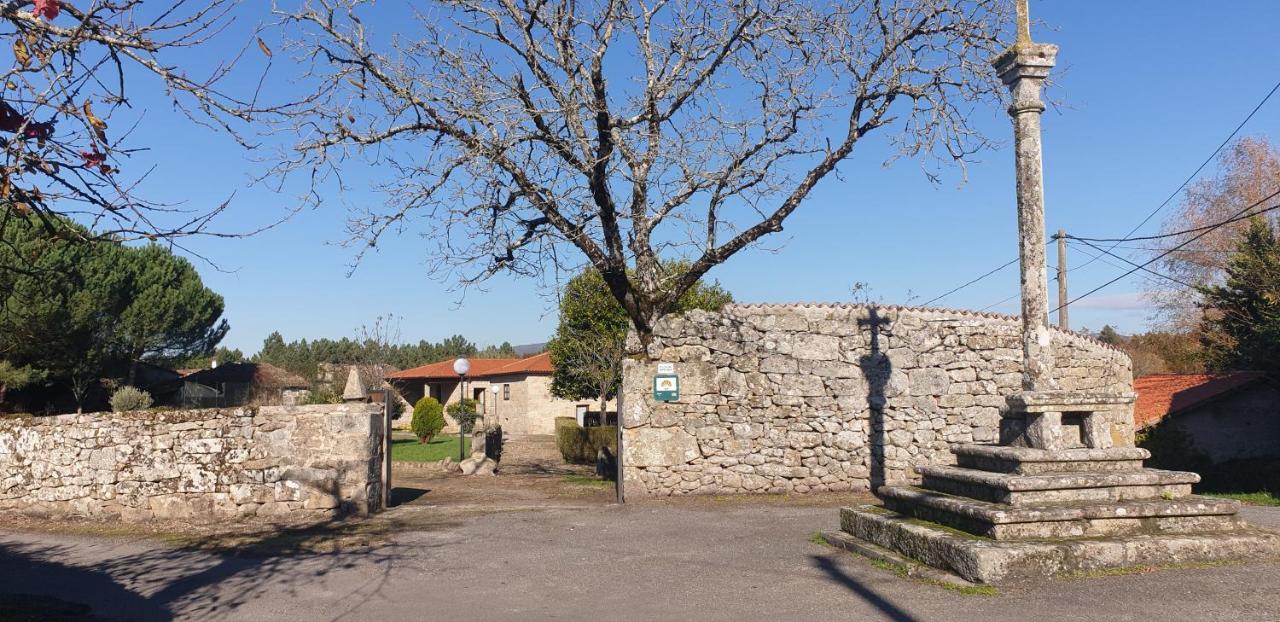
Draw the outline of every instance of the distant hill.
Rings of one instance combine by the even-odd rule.
[[[529,344],[513,346],[514,349],[518,356],[525,357],[540,353],[547,350],[547,342],[540,342],[542,343]]]

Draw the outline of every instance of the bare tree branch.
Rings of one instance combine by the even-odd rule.
[[[299,0],[275,9],[291,55],[306,68],[301,80],[311,89],[274,130],[301,138],[273,172],[324,181],[339,176],[343,165],[358,157],[377,171],[386,206],[362,209],[349,224],[350,243],[367,250],[388,234],[414,230],[424,235],[433,272],[469,287],[503,271],[535,276],[576,267],[560,247],[569,244],[601,275],[643,338],[700,276],[776,231],[821,182],[848,160],[864,137],[880,132],[897,154],[930,162],[962,162],[989,143],[967,121],[973,105],[998,100],[1000,89],[986,62],[998,51],[1007,8],[1001,0],[840,0],[829,4],[790,0],[440,0],[424,3],[411,35],[370,32],[360,15],[375,9],[365,0]],[[664,273],[663,262],[685,258],[692,269],[677,275]]]

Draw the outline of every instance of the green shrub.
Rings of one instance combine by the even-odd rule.
[[[472,432],[475,422],[478,417],[476,400],[470,399],[463,399],[458,402],[450,403],[447,409],[449,414],[461,427],[463,432],[469,434]]]
[[[114,392],[110,399],[110,403],[114,412],[123,412],[140,410],[144,410],[148,408],[152,405],[152,396],[147,392],[127,385],[120,388]]]
[[[430,442],[445,426],[445,421],[441,404],[434,398],[427,396],[420,399],[415,405],[411,422],[411,431],[419,438],[420,443]]]
[[[599,449],[606,447],[613,457],[617,455],[617,426],[602,426],[585,428],[578,426],[575,417],[556,417],[555,424],[557,446],[565,462],[577,464],[596,464]]]
[[[309,405],[317,405],[342,403],[341,396],[334,392],[331,386],[325,383],[315,383],[311,388],[303,403]]]

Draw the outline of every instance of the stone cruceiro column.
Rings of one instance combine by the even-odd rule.
[[[1026,0],[1018,0],[1018,36],[1016,44],[991,62],[1001,79],[1011,92],[1012,102],[1008,110],[1014,124],[1017,204],[1020,260],[1024,366],[1023,373],[1023,389],[1030,391],[1056,390],[1058,386],[1052,375],[1054,360],[1050,340],[1045,244],[1043,173],[1040,119],[1045,107],[1041,95],[1043,83],[1054,64],[1058,46],[1031,42]]]

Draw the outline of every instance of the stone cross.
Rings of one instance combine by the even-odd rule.
[[[869,326],[871,331],[870,348],[872,353],[876,354],[880,353],[880,348],[879,339],[881,331],[881,326],[889,326],[892,322],[887,318],[881,317],[877,307],[873,306],[869,310],[868,318],[856,320],[859,326]]]
[[[1021,278],[1021,302],[1023,357],[1023,389],[1029,391],[1056,390],[1058,386],[1052,376],[1054,360],[1051,348],[1048,312],[1048,289],[1046,268],[1042,154],[1040,118],[1045,107],[1041,97],[1042,84],[1055,63],[1057,47],[1050,44],[1037,44],[1030,40],[1027,0],[1018,0],[1018,34],[1016,44],[991,62],[1001,80],[1011,90],[1012,102],[1008,109],[1014,125],[1017,205]]]

